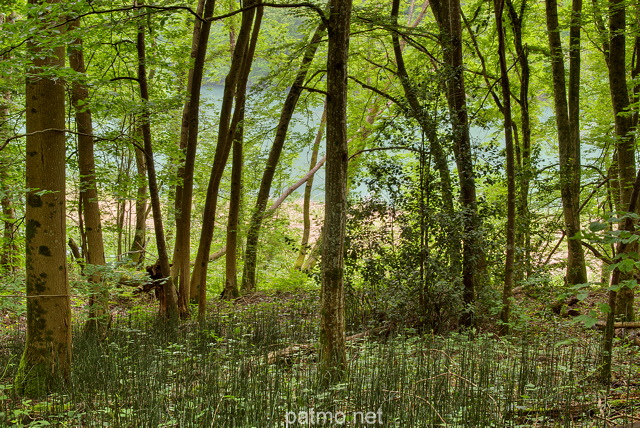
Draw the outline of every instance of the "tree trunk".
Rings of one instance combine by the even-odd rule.
[[[579,119],[577,113],[579,88],[571,86],[579,82],[579,56],[579,24],[579,0],[574,0],[571,33],[573,37],[570,43],[570,97],[568,106],[565,79],[564,59],[559,30],[556,0],[546,0],[546,17],[552,68],[554,101],[559,151],[560,175],[560,182],[565,229],[568,238],[567,243],[568,249],[566,279],[567,283],[573,285],[587,282],[586,268],[583,249],[579,239],[573,238],[580,230],[579,202],[580,184],[580,160]]]
[[[136,147],[135,150],[137,191],[135,205],[136,216],[135,219],[135,228],[133,241],[129,253],[129,257],[132,263],[136,266],[142,266],[145,257],[146,247],[146,225],[148,213],[147,202],[148,197],[147,182],[147,174],[145,156],[143,151]]]
[[[4,228],[2,246],[0,258],[0,268],[6,272],[15,272],[18,267],[16,264],[16,256],[18,249],[15,241],[18,231],[16,214],[13,202],[11,190],[8,184],[8,176],[7,172],[8,168],[7,162],[3,160],[0,164],[0,179],[2,196],[0,203],[2,207]]]
[[[26,94],[26,183],[28,190],[25,216],[26,234],[27,340],[15,380],[15,391],[20,395],[35,397],[42,396],[54,389],[58,382],[68,380],[71,368],[71,312],[66,257],[65,164],[65,89],[62,80],[49,77],[50,70],[65,67],[64,46],[53,48],[39,46],[29,41],[26,46],[28,54],[32,59],[32,64],[27,71]],[[57,27],[57,31],[63,32],[65,27]],[[30,0],[29,4],[35,4],[36,0]],[[47,31],[41,28],[34,31]]]
[[[231,299],[239,297],[239,293],[237,281],[237,250],[239,219],[242,193],[243,146],[243,122],[244,118],[241,118],[233,142],[233,153],[231,182],[230,201],[227,228],[226,245],[225,286],[222,293],[221,298],[226,299]]]
[[[514,280],[519,281],[530,275],[532,270],[531,263],[530,216],[528,201],[530,182],[533,172],[531,156],[531,120],[529,110],[529,97],[530,69],[527,50],[523,42],[523,18],[527,10],[527,1],[523,0],[518,14],[511,0],[507,0],[506,3],[512,29],[515,48],[518,59],[520,74],[520,94],[519,98],[521,129],[521,142],[515,141],[516,147],[516,156],[518,172],[518,194],[516,220],[516,231],[515,244],[516,248],[515,263],[516,268]]]
[[[304,54],[299,70],[283,105],[276,133],[262,178],[257,198],[248,229],[243,272],[242,289],[247,291],[256,289],[256,271],[259,234],[268,200],[273,179],[286,138],[289,125],[299,97],[302,92],[308,70],[314,57],[325,30],[325,23],[321,22],[312,37]]]
[[[89,94],[87,86],[80,79],[84,79],[86,73],[82,43],[82,39],[75,39],[68,48],[69,61],[71,68],[81,76],[72,82],[71,99],[75,112],[75,118],[78,135],[78,158],[80,177],[80,193],[86,237],[84,272],[88,275],[89,281],[93,284],[91,296],[89,300],[89,318],[87,322],[87,329],[99,337],[104,335],[110,322],[109,307],[109,294],[100,269],[106,265],[105,259],[99,202],[96,182],[92,117],[89,102]],[[80,23],[77,19],[70,24],[70,29],[75,30],[80,28]]]
[[[16,214],[14,206],[9,172],[12,158],[5,147],[0,154],[0,204],[2,207],[4,228],[3,235],[2,247],[0,251],[0,268],[4,271],[13,272],[17,271],[16,256],[19,251],[15,241],[16,235],[18,231]],[[4,93],[0,94],[0,133],[0,142],[9,137],[10,129],[8,125],[9,117],[9,108],[11,100],[11,92],[7,91]],[[13,24],[15,21],[15,16],[13,13],[8,16],[0,16],[0,24],[9,23]],[[0,61],[4,61],[10,59],[10,54],[0,55]]]
[[[335,383],[345,378],[347,368],[345,338],[344,251],[344,243],[346,230],[348,150],[346,118],[347,110],[347,73],[350,21],[352,4],[352,0],[330,0],[328,24],[327,83],[327,113],[325,214],[322,260],[322,285],[320,335],[319,370],[322,383]]]
[[[219,123],[218,141],[214,157],[214,161],[207,190],[203,215],[203,223],[197,256],[191,278],[191,296],[198,296],[199,312],[199,318],[203,320],[206,309],[206,278],[210,248],[214,228],[217,200],[220,183],[232,144],[232,140],[235,133],[234,122],[236,126],[239,120],[232,120],[233,99],[236,92],[244,98],[248,76],[251,66],[255,46],[254,42],[250,44],[251,30],[256,13],[256,9],[252,8],[242,13],[242,22],[232,60],[230,70],[225,80],[225,85]],[[258,32],[262,14],[262,8],[258,7],[258,14],[255,25]],[[240,83],[244,80],[244,89],[240,90]],[[236,107],[235,118],[239,113]]]
[[[611,382],[612,355],[614,332],[614,327],[617,311],[616,311],[618,290],[623,280],[620,269],[616,268],[612,271],[608,300],[609,310],[607,316],[603,340],[600,369],[600,382],[609,389]],[[629,199],[628,212],[635,212],[638,207],[638,197],[640,194],[640,171],[638,171],[632,188],[632,192]],[[624,241],[619,241],[616,246],[616,254],[620,255],[627,254],[633,246]],[[620,229],[633,233],[635,230],[634,220],[628,215],[623,224],[620,225]]]
[[[609,24],[609,45],[608,66],[610,91],[615,123],[615,132],[617,140],[617,153],[618,173],[620,192],[620,199],[623,207],[629,206],[632,192],[636,169],[635,158],[635,141],[633,133],[633,116],[629,114],[630,100],[627,86],[626,53],[626,8],[624,0],[609,0],[610,19]],[[632,289],[625,287],[618,292],[617,313],[621,321],[634,321],[635,317],[633,308],[634,294]]]
[[[10,170],[11,159],[9,154],[2,152],[0,155],[0,201],[3,216],[2,220],[4,224],[3,232],[2,245],[0,255],[0,269],[5,272],[15,272],[18,267],[16,264],[17,260],[16,256],[19,251],[15,240],[18,232],[16,212],[15,212],[9,172]],[[8,117],[8,107],[3,104],[0,108],[0,127],[4,128],[4,124]],[[1,128],[0,136],[4,137],[6,133]]]
[[[486,258],[481,229],[482,223],[478,213],[475,180],[474,174],[463,71],[461,12],[459,0],[437,0],[430,3],[439,28],[444,60],[447,71],[446,93],[452,125],[454,155],[458,171],[460,186],[460,200],[463,212],[462,221],[463,236],[462,257],[462,274],[464,310],[460,321],[463,326],[472,326],[475,321],[474,314],[477,289],[489,282],[486,263]]]
[[[178,172],[179,183],[176,187],[175,213],[176,219],[176,237],[173,258],[172,277],[177,278],[179,286],[179,309],[182,317],[189,317],[190,285],[189,279],[190,267],[190,248],[191,218],[195,161],[198,138],[200,95],[209,36],[211,21],[202,22],[195,18],[192,42],[191,57],[193,61],[193,67],[190,71],[187,86],[188,98],[184,105],[181,131],[180,148],[185,154],[184,164],[179,167]],[[198,14],[206,18],[212,16],[215,0],[199,0],[198,7]]]
[[[150,197],[151,201],[156,241],[161,270],[164,278],[162,296],[160,306],[160,315],[167,318],[171,322],[177,320],[178,314],[177,298],[175,288],[170,273],[170,266],[164,232],[160,199],[155,169],[150,122],[150,115],[148,107],[149,97],[146,67],[145,36],[145,27],[141,24],[138,29],[137,39],[138,69],[138,79],[143,106],[141,117],[141,127],[143,136],[146,158]]]
[[[311,218],[310,207],[314,176],[312,175],[306,182],[303,198],[303,232],[298,256],[294,264],[294,269],[301,270],[305,260],[306,256],[309,251],[309,241],[311,229]],[[313,146],[310,163],[310,168],[313,168],[317,163],[320,144],[324,136],[324,132],[326,123],[326,101],[325,105]]]
[[[498,50],[501,78],[502,99],[504,121],[507,183],[507,211],[505,271],[502,301],[501,319],[502,323],[500,329],[503,334],[508,334],[511,308],[511,300],[514,280],[516,211],[515,154],[513,136],[513,128],[511,106],[511,96],[507,62],[506,57],[505,35],[503,23],[504,0],[494,0],[494,11],[496,19],[496,26],[498,41]]]

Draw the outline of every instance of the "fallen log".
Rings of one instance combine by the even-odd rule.
[[[640,324],[639,320],[634,322],[616,322],[614,323],[614,327],[615,329],[624,328],[640,328]],[[604,329],[606,325],[605,321],[600,321],[595,324],[596,328],[600,329]]]

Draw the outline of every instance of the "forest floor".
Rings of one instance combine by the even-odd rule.
[[[599,361],[600,332],[567,314],[572,309],[586,316],[606,297],[604,291],[592,291],[586,299],[553,313],[549,298],[544,298],[535,290],[520,290],[515,299],[521,324],[510,337],[499,337],[489,328],[466,333],[422,334],[411,328],[379,329],[369,336],[358,336],[348,342],[350,373],[346,381],[328,388],[318,381],[315,352],[318,330],[318,290],[305,288],[256,292],[230,302],[212,299],[206,323],[184,322],[176,329],[165,329],[156,322],[157,303],[148,296],[123,295],[114,300],[112,329],[102,344],[85,338],[79,325],[74,334],[74,367],[71,382],[65,390],[40,400],[24,400],[12,395],[12,383],[24,340],[24,317],[9,308],[0,309],[0,426],[163,426],[270,427],[293,426],[339,426],[343,424],[310,423],[311,412],[322,411],[333,416],[346,415],[345,426],[369,426],[359,415],[379,416],[385,426],[408,427],[447,426],[511,426],[515,427],[560,426],[611,427],[640,420],[640,350],[631,334],[616,340],[613,381],[608,390],[594,381]],[[84,313],[81,304],[74,308],[78,325]]]

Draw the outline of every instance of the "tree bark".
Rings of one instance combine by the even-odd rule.
[[[612,355],[614,332],[614,326],[617,312],[616,308],[617,302],[618,291],[623,280],[620,269],[616,267],[612,272],[608,296],[609,311],[607,314],[605,329],[603,336],[603,342],[599,377],[602,384],[609,388],[611,384]],[[636,176],[629,201],[628,212],[635,212],[638,207],[638,196],[640,196],[640,169]],[[619,241],[616,246],[616,251],[619,261],[621,255],[627,254],[632,246],[627,242],[623,241]],[[633,233],[635,230],[634,220],[628,215],[619,229]]]
[[[580,0],[574,0],[571,31],[572,39],[570,43],[570,96],[568,104],[565,77],[564,56],[561,43],[556,0],[546,0],[546,18],[552,68],[554,101],[558,141],[560,169],[560,182],[565,230],[568,238],[567,243],[568,248],[566,278],[567,284],[579,284],[587,282],[586,268],[583,249],[579,239],[574,238],[580,231],[579,199],[580,187],[580,148],[579,133],[578,102],[579,88],[571,86],[579,83],[579,27],[579,16]]]
[[[475,179],[473,166],[463,69],[461,10],[459,0],[437,0],[430,3],[439,28],[447,79],[446,86],[446,93],[452,125],[454,155],[458,171],[460,186],[460,200],[463,212],[462,221],[463,236],[462,261],[463,302],[465,307],[459,323],[465,326],[472,326],[475,322],[474,314],[477,289],[489,282],[486,263],[486,258],[482,235],[482,222],[478,214]]]
[[[235,133],[234,122],[236,126],[239,120],[232,120],[233,101],[236,92],[244,97],[244,92],[253,57],[252,48],[250,44],[251,30],[257,9],[253,8],[242,13],[242,21],[233,55],[231,66],[226,78],[219,122],[218,141],[214,157],[214,161],[207,190],[203,215],[203,223],[197,256],[191,279],[191,296],[198,296],[199,312],[199,318],[203,320],[206,310],[206,278],[210,248],[213,234],[219,186],[232,144],[232,140]],[[258,7],[260,13],[256,19],[255,26],[259,29],[262,8]],[[245,78],[245,87],[241,92],[239,83]],[[239,113],[237,104],[234,116]]]
[[[180,141],[180,148],[185,154],[184,164],[179,167],[178,172],[179,183],[176,187],[175,213],[176,219],[176,238],[174,248],[172,272],[172,277],[176,278],[179,285],[179,309],[182,317],[189,317],[190,285],[189,277],[190,269],[190,250],[191,218],[195,161],[198,138],[200,95],[209,36],[211,21],[202,22],[195,18],[192,42],[191,56],[194,66],[190,69],[187,87],[188,98],[184,105]],[[216,0],[199,0],[197,13],[205,18],[212,16]]]
[[[15,390],[17,394],[32,397],[43,396],[55,388],[60,381],[64,382],[69,379],[71,368],[71,315],[66,256],[65,165],[65,89],[62,80],[50,77],[50,70],[65,67],[64,46],[55,47],[41,46],[29,41],[26,46],[33,63],[27,71],[26,92],[26,183],[28,190],[25,216],[27,316],[27,339],[15,380]],[[65,27],[58,27],[57,31],[63,32]],[[30,0],[29,4],[35,4],[38,0]],[[47,31],[40,27],[33,31]]]
[[[2,247],[0,251],[0,269],[9,272],[14,272],[18,269],[16,256],[19,250],[15,240],[18,231],[16,214],[14,206],[13,197],[10,180],[11,161],[12,156],[8,154],[5,147],[0,154],[0,204],[2,207],[4,225]],[[11,97],[11,92],[8,90],[0,95],[0,141],[4,141],[9,135],[10,130],[8,126]],[[12,13],[7,16],[0,16],[0,25],[5,23],[12,24],[15,22],[16,15]],[[0,61],[10,60],[10,55],[8,54],[0,56]]]
[[[529,109],[530,68],[528,58],[528,52],[523,42],[523,18],[527,10],[527,1],[523,0],[518,14],[511,0],[507,0],[506,4],[513,33],[513,40],[518,60],[520,75],[520,87],[519,96],[521,139],[515,141],[516,151],[518,186],[518,192],[516,222],[516,261],[515,282],[519,281],[530,275],[532,269],[531,264],[530,212],[528,202],[530,183],[533,172],[531,156],[531,119]]]
[[[2,246],[0,258],[0,268],[7,272],[15,272],[18,267],[16,264],[16,253],[19,251],[16,242],[16,236],[18,232],[16,212],[14,206],[10,187],[7,184],[8,180],[8,176],[7,172],[8,168],[7,162],[0,161],[0,179],[2,196],[0,203],[2,207],[4,228]]]
[[[276,133],[262,178],[255,206],[253,210],[247,235],[242,284],[242,290],[247,291],[254,290],[256,286],[256,276],[257,254],[260,230],[267,205],[273,179],[286,138],[289,125],[304,84],[307,74],[325,30],[325,23],[321,22],[312,37],[304,54],[299,70],[283,105]]]
[[[494,9],[498,42],[498,52],[501,77],[500,78],[502,93],[502,111],[504,118],[507,186],[507,211],[506,234],[506,249],[504,283],[503,288],[501,318],[502,323],[500,329],[503,334],[508,334],[510,318],[512,292],[514,284],[515,241],[516,213],[515,156],[513,133],[513,125],[511,107],[511,94],[506,56],[506,47],[503,20],[504,0],[494,0]]]
[[[136,147],[135,150],[137,191],[135,205],[135,228],[133,241],[129,253],[130,260],[136,266],[142,266],[145,257],[146,247],[146,225],[148,213],[147,202],[148,197],[146,164],[144,151]]]
[[[626,8],[624,0],[609,0],[609,7],[610,18],[609,23],[609,44],[608,67],[610,91],[615,124],[615,132],[617,140],[617,157],[620,198],[623,207],[629,206],[636,172],[635,151],[635,141],[633,131],[633,116],[629,114],[630,100],[627,84],[626,55]],[[618,315],[621,321],[634,321],[635,317],[633,308],[634,294],[632,289],[624,286],[617,295],[618,301],[616,305]]]
[[[68,48],[69,63],[72,69],[78,73],[79,77],[72,82],[71,99],[75,112],[75,119],[77,130],[78,158],[80,177],[80,193],[86,237],[84,270],[93,286],[92,293],[89,300],[89,317],[86,327],[92,333],[101,338],[105,333],[110,322],[109,305],[109,293],[100,270],[106,265],[105,258],[98,193],[96,180],[92,115],[89,103],[89,94],[88,87],[80,80],[86,77],[82,39],[75,39]],[[80,23],[77,19],[71,23],[70,28],[74,30],[80,28]]]
[[[13,200],[13,194],[10,181],[11,156],[3,151],[0,155],[0,204],[2,208],[4,226],[3,231],[2,246],[0,254],[0,269],[6,272],[14,272],[18,269],[16,255],[19,250],[16,243],[16,236],[18,232],[16,213]],[[8,103],[0,105],[0,137],[5,137],[6,133],[4,124],[8,121]],[[3,99],[8,100],[8,95],[5,95]]]
[[[138,77],[141,98],[143,103],[141,118],[141,126],[145,150],[150,194],[157,248],[162,274],[164,278],[160,308],[160,316],[172,322],[176,321],[179,315],[176,291],[170,273],[170,266],[164,232],[160,200],[155,168],[150,122],[150,114],[148,106],[149,98],[146,65],[145,36],[145,26],[140,25],[137,33]]]
[[[327,113],[325,215],[322,257],[322,284],[319,361],[319,370],[322,383],[337,383],[346,376],[347,367],[345,337],[344,252],[344,242],[346,229],[348,150],[346,118],[347,110],[347,71],[352,0],[330,0],[328,28],[327,78]]]
[[[242,192],[243,147],[243,119],[242,117],[236,131],[232,146],[233,153],[229,212],[227,225],[225,271],[225,285],[222,293],[221,298],[226,299],[231,299],[239,297],[239,291],[237,281],[237,252],[239,220]]]

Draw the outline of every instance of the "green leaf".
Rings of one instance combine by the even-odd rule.
[[[601,312],[602,311],[604,313],[610,313],[611,309],[609,305],[606,303],[600,303],[598,306]]]
[[[617,268],[623,273],[628,273],[632,271],[635,267],[635,262],[633,259],[627,258],[616,264]]]
[[[591,327],[597,323],[597,318],[590,315],[580,315],[574,318],[574,322],[582,322],[586,328],[590,328]]]
[[[604,230],[608,228],[610,226],[606,223],[596,222],[591,222],[589,225],[589,230],[593,232],[596,232]]]

